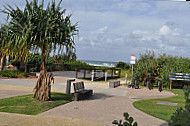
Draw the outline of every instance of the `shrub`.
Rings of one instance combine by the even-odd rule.
[[[78,60],[79,61],[69,62],[64,62],[64,64],[68,66],[68,70],[75,70],[77,68],[82,68],[89,69],[92,67],[90,65],[84,62],[82,62]]]
[[[20,70],[6,70],[4,71],[0,71],[0,76],[4,77],[17,78],[20,76],[26,77],[30,74],[23,72],[18,71]]]
[[[173,117],[172,115],[170,122],[169,120],[169,126],[189,126],[190,124],[190,100],[189,96],[190,92],[190,88],[186,86],[184,86],[184,91],[186,103],[185,105],[185,109],[184,109],[181,107],[176,110],[177,111],[173,113]]]
[[[125,69],[129,69],[130,67],[130,65],[120,61],[121,62],[118,62],[115,66],[115,67]]]
[[[28,77],[29,73],[23,72],[19,73],[24,77]]]
[[[138,126],[137,122],[134,122],[134,120],[132,116],[131,118],[127,112],[122,115],[125,117],[125,122],[122,122],[122,120],[116,121],[118,120],[115,120],[111,123],[119,126]]]
[[[6,71],[1,71],[0,74],[2,77],[6,77],[17,78],[19,76],[17,74],[12,72],[9,70],[4,70]]]

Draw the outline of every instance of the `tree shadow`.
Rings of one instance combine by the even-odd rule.
[[[51,96],[51,100],[54,101],[66,100],[67,101],[72,101],[72,95],[70,94],[59,93],[53,92]]]
[[[94,100],[101,99],[105,99],[113,97],[113,96],[100,93],[93,93],[93,96],[87,98],[82,101],[87,100]]]

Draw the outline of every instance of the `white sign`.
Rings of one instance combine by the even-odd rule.
[[[130,65],[131,64],[135,64],[136,59],[136,55],[131,55]]]

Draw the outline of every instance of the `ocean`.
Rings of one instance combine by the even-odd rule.
[[[86,63],[90,65],[96,66],[100,66],[111,67],[116,67],[114,66],[118,63],[117,62],[103,61],[99,61],[85,60],[79,60]]]

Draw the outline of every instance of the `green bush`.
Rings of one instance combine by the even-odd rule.
[[[18,77],[17,73],[14,73],[9,70],[4,70],[6,71],[0,71],[0,75],[3,77],[7,77],[16,78]]]
[[[28,77],[29,73],[23,72],[19,73],[24,77]]]
[[[120,61],[121,62],[118,62],[115,66],[115,67],[125,69],[129,69],[130,67],[130,65]]]
[[[140,54],[140,57],[134,66],[134,75],[139,75],[140,79],[141,77],[141,83],[144,85],[148,84],[146,82],[147,79],[150,79],[151,83],[154,83],[156,78],[157,78],[162,82],[162,86],[166,88],[169,88],[170,86],[169,74],[170,72],[177,73],[190,73],[190,60],[189,58],[179,57],[175,57],[168,55],[164,54],[160,54],[160,55],[157,59],[155,56],[154,52],[149,51],[145,51],[147,52]],[[186,84],[190,84],[190,82],[178,81],[173,81],[172,84],[173,88],[184,88],[182,87]]]
[[[184,91],[186,103],[185,105],[185,109],[184,109],[181,107],[176,110],[177,111],[173,113],[173,117],[172,115],[170,122],[169,120],[169,126],[189,126],[190,124],[190,96],[189,98],[190,92],[190,88],[186,86],[184,86]]]
[[[93,67],[88,64],[84,62],[82,62],[78,60],[77,61],[71,62],[63,62],[65,63],[63,64],[68,66],[68,70],[75,70],[77,68],[82,68],[89,69]]]
[[[41,65],[42,61],[42,56],[39,54],[29,54],[27,60],[26,59],[25,64],[32,64],[38,66],[36,65]],[[45,62],[46,60],[46,64],[53,64],[55,61],[55,59],[51,57],[46,57]]]

